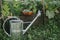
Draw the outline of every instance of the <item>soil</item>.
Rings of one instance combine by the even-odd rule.
[[[30,16],[20,16],[20,19],[24,21],[25,22],[31,22],[36,16],[37,15],[34,15]],[[38,17],[36,21],[35,20],[34,25],[38,25],[42,23],[42,21],[41,17]]]

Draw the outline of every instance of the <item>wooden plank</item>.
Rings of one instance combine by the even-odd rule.
[[[1,5],[1,0],[0,1],[0,7]]]
[[[0,18],[1,16],[1,10],[2,0],[0,0]]]

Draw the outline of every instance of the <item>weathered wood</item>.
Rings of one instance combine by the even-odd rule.
[[[0,18],[1,16],[1,10],[2,0],[0,0]]]
[[[2,3],[2,0],[0,0],[0,7]]]

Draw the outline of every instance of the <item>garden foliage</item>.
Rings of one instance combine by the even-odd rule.
[[[44,9],[45,7],[44,11],[45,9],[45,14],[43,15],[45,15],[44,20],[44,24],[34,25],[31,26],[31,27],[23,37],[24,37],[24,40],[60,40],[60,0],[44,0]],[[11,15],[12,12],[12,16],[20,16],[20,15],[24,8],[25,9],[32,10],[36,15],[36,11],[40,9],[42,9],[42,5],[43,3],[42,3],[39,1],[30,1],[20,2],[22,1],[18,2],[14,1],[10,4],[10,1],[9,3],[5,2],[3,3],[1,13],[2,11],[2,15],[7,17],[7,16]],[[10,39],[4,32],[1,28],[1,24],[2,25],[0,21],[0,40],[9,40]],[[43,20],[43,18],[40,22],[39,20],[39,23]],[[45,19],[46,17],[47,19],[46,21]],[[43,17],[39,18],[40,19]],[[12,5],[12,6],[11,7],[11,5]],[[37,8],[37,6],[38,6],[38,7]],[[43,11],[43,13],[44,13],[44,12]]]

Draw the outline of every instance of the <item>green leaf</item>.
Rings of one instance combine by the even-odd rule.
[[[46,17],[47,15],[49,19],[54,18],[55,14],[54,11],[51,11],[47,10],[46,13]]]

